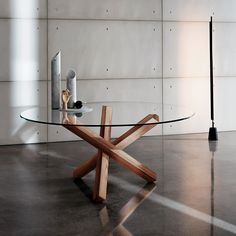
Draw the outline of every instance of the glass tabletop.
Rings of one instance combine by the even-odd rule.
[[[128,126],[143,125],[160,124],[167,123],[176,122],[188,119],[194,115],[194,112],[182,107],[169,104],[154,103],[148,102],[93,102],[83,104],[82,109],[69,109],[65,111],[61,110],[52,110],[51,107],[38,107],[29,109],[21,113],[21,118],[29,121],[46,124],[55,125],[61,125],[84,126],[92,127],[111,126]],[[101,115],[103,106],[108,106],[112,108],[112,124],[108,125],[101,125]],[[141,120],[145,117],[150,114],[154,114],[159,116],[159,121],[155,119],[150,119],[147,123]]]

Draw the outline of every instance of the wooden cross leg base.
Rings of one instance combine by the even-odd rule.
[[[159,122],[159,116],[155,114],[150,114],[145,117],[141,120],[138,123],[112,142],[110,141],[111,133],[111,126],[112,112],[112,108],[107,106],[103,106],[102,111],[100,135],[97,134],[88,128],[83,126],[74,126],[65,124],[64,127],[80,137],[98,149],[98,153],[91,158],[75,169],[73,174],[75,178],[81,178],[87,174],[91,171],[96,168],[96,173],[93,197],[94,201],[102,201],[106,199],[107,191],[108,170],[109,164],[109,158],[111,158],[129,170],[140,176],[148,182],[152,182],[156,181],[156,173],[151,170],[147,167],[129,155],[122,150],[138,139],[151,129],[157,125],[155,124],[146,125],[152,119]],[[67,118],[67,124],[72,124],[71,120],[69,115]]]

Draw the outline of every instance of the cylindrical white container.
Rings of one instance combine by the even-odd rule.
[[[52,109],[58,109],[60,108],[60,104],[61,82],[61,53],[60,51],[52,58],[51,63],[51,103]]]
[[[71,97],[68,103],[68,108],[72,108],[74,107],[74,103],[75,103],[77,99],[76,90],[76,74],[74,70],[69,70],[67,77],[67,88],[71,93],[72,96]]]

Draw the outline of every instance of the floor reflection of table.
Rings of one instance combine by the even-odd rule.
[[[29,109],[22,113],[21,117],[29,121],[40,123],[62,126],[69,130],[98,149],[98,153],[85,162],[74,170],[74,178],[81,178],[96,168],[95,185],[94,183],[93,199],[96,201],[102,201],[106,199],[107,191],[107,185],[109,162],[109,158],[111,158],[126,168],[144,179],[148,182],[152,182],[156,181],[156,173],[143,164],[138,161],[128,154],[123,150],[157,125],[167,123],[176,122],[190,118],[194,114],[179,107],[154,103],[136,102],[99,102],[95,103],[87,103],[82,110],[73,110],[67,111],[53,110],[45,107]],[[127,131],[117,138],[111,141],[111,127],[130,127]],[[90,127],[100,127],[100,134],[95,133]]]
[[[109,221],[109,216],[106,205],[103,208],[99,213],[100,219],[102,224],[104,228],[104,235],[113,235],[114,230],[119,235],[132,236],[133,234],[128,231],[123,224],[125,223],[125,222],[141,204],[149,197],[154,190],[155,190],[156,186],[154,183],[147,183],[144,187],[139,190],[132,198],[130,198],[128,202],[119,210],[117,219],[113,222]]]

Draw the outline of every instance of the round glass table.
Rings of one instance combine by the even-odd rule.
[[[48,107],[40,107],[27,110],[21,113],[21,118],[28,121],[46,124],[62,126],[89,143],[98,149],[98,153],[76,168],[73,174],[74,178],[81,178],[96,168],[96,172],[93,197],[95,201],[102,201],[106,199],[107,191],[107,182],[108,176],[109,158],[111,158],[126,168],[144,179],[148,182],[152,182],[156,181],[156,173],[122,150],[138,139],[157,125],[181,121],[191,118],[195,114],[184,108],[172,105],[162,104],[147,102],[96,102],[94,103],[84,103],[81,109],[56,110],[52,110]],[[122,127],[124,126],[131,126],[128,130],[116,139],[111,140],[111,127]],[[100,127],[100,134],[95,133],[90,127]]]

